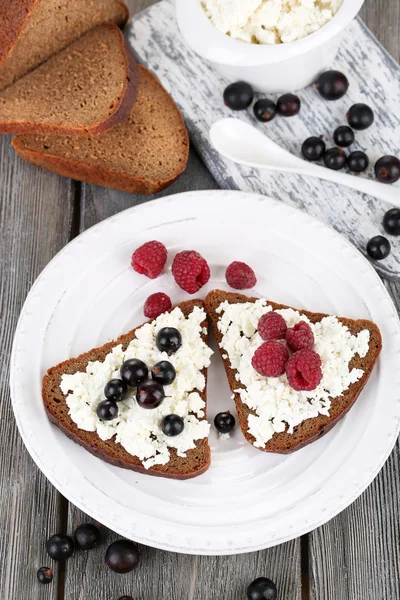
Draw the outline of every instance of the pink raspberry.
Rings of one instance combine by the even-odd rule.
[[[266,341],[284,339],[286,334],[287,328],[286,322],[282,316],[275,312],[271,311],[263,315],[260,319],[258,325],[258,331],[262,339]]]
[[[275,341],[267,341],[260,346],[253,355],[252,362],[253,368],[261,375],[265,377],[279,377],[284,374],[289,357],[288,351],[282,343]]]
[[[292,328],[289,328],[286,333],[286,340],[289,347],[292,351],[298,351],[304,349],[313,349],[315,341],[313,333],[310,326],[305,321],[301,321]]]
[[[291,355],[286,367],[286,372],[289,384],[295,391],[311,391],[315,390],[321,381],[322,377],[322,365],[320,356],[315,351],[308,349],[303,349]]]
[[[205,259],[196,251],[184,251],[176,254],[172,266],[172,273],[175,280],[179,287],[190,294],[194,294],[210,280],[210,269]]]
[[[155,293],[149,296],[146,301],[144,307],[144,316],[150,319],[154,319],[163,313],[169,310],[172,306],[171,299],[165,293],[159,292],[160,293]]]
[[[167,258],[167,249],[163,244],[157,241],[150,241],[137,248],[132,256],[131,263],[134,270],[139,273],[145,275],[151,279],[157,278],[161,273],[165,265]]]
[[[257,283],[257,279],[255,274],[253,270],[246,264],[242,262],[236,261],[230,264],[226,270],[226,279],[229,286],[235,289],[243,290],[254,287]]]

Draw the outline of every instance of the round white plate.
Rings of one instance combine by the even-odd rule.
[[[400,332],[397,314],[385,289],[372,267],[344,238],[304,213],[262,196],[234,192],[210,191],[181,194],[137,206],[98,224],[70,243],[55,257],[35,283],[25,303],[16,332],[11,363],[11,389],[15,415],[22,438],[37,465],[62,494],[88,514],[120,534],[153,547],[194,554],[231,554],[258,550],[290,540],[326,522],[355,500],[377,475],[395,443],[400,427]],[[135,273],[129,265],[133,250],[148,239],[162,240],[169,250],[169,266],[176,250],[197,249],[210,263],[213,278],[200,295],[224,284],[224,270],[232,260],[243,260],[253,266],[259,278],[255,294],[299,308],[357,318],[370,318],[380,326],[385,347],[368,385],[349,414],[324,438],[289,456],[267,455],[248,445],[238,427],[229,441],[223,442],[211,430],[212,466],[206,474],[186,482],[155,478],[113,467],[87,453],[48,422],[41,400],[41,378],[49,367],[124,333],[144,321],[142,310],[145,298],[159,289],[169,293],[175,304],[189,297],[175,286],[169,271],[152,281]],[[210,422],[219,410],[234,410],[220,358],[217,354],[210,369],[208,400]]]

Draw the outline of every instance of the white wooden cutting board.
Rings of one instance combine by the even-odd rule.
[[[373,236],[383,232],[382,217],[390,207],[382,201],[335,184],[296,175],[254,170],[236,165],[223,159],[210,145],[208,135],[211,125],[220,118],[233,115],[224,105],[222,99],[224,89],[228,83],[185,44],[177,27],[173,0],[163,0],[133,18],[127,29],[128,39],[139,61],[155,73],[180,107],[184,115],[192,141],[210,171],[221,187],[265,194],[298,207],[325,222],[343,234],[364,253],[367,241]],[[267,124],[257,123],[251,111],[238,113],[234,115],[257,126],[279,144],[299,156],[302,142],[311,135],[323,135],[329,147],[334,145],[332,135],[335,127],[346,123],[345,114],[354,102],[365,102],[374,109],[376,117],[374,125],[369,129],[356,135],[356,142],[351,149],[367,151],[372,165],[383,154],[400,155],[400,67],[360,20],[355,20],[344,33],[339,53],[332,67],[345,72],[351,83],[349,93],[339,101],[326,103],[312,86],[298,93],[302,102],[301,114],[292,118],[278,118]],[[389,258],[374,265],[381,275],[390,279],[400,279],[400,238],[390,237],[393,250]],[[374,177],[371,168],[365,177]]]

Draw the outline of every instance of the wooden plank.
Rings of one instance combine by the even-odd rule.
[[[378,39],[394,58],[399,62],[400,60],[400,0],[366,0],[360,14],[368,26]]]
[[[27,598],[27,589],[31,600],[55,600],[57,596],[57,568],[55,582],[49,586],[40,585],[35,578],[38,567],[52,563],[45,554],[45,539],[60,528],[61,497],[36,467],[27,452],[18,433],[12,412],[9,394],[9,359],[14,331],[25,297],[37,275],[60,248],[68,242],[72,219],[73,187],[71,182],[38,170],[18,160],[10,145],[10,137],[1,136],[0,143],[0,274],[0,438],[3,444],[0,459],[0,598],[7,600]]]

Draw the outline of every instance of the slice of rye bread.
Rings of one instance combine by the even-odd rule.
[[[65,48],[76,39],[97,25],[105,23],[114,23],[122,27],[129,18],[128,8],[119,0],[0,0],[0,90],[10,85],[47,60],[54,54]]]
[[[48,136],[16,136],[13,141],[13,147],[22,158],[31,163],[42,168],[73,179],[132,193],[153,194],[170,185],[184,170],[187,164],[189,148],[189,139],[182,116],[172,99],[164,89],[154,75],[145,68],[139,65],[140,78],[138,96],[129,119],[112,130],[99,136],[83,138]]]
[[[145,469],[138,458],[130,454],[119,444],[113,439],[104,442],[96,433],[80,430],[70,417],[65,395],[60,388],[61,377],[65,374],[72,374],[85,371],[89,361],[104,361],[105,357],[115,346],[122,344],[124,350],[135,336],[135,332],[140,326],[99,348],[93,349],[75,358],[67,360],[48,370],[47,374],[43,377],[42,392],[44,406],[50,420],[70,438],[82,446],[88,451],[99,458],[115,466],[152,475],[176,479],[187,479],[195,477],[203,473],[209,468],[211,459],[208,439],[197,440],[195,448],[188,451],[185,458],[177,456],[176,449],[170,448],[171,459],[167,465],[156,465],[149,469]],[[204,309],[204,302],[200,300],[191,300],[177,305],[186,317],[191,313],[196,306]],[[199,393],[205,403],[207,394],[205,389]],[[203,341],[208,344],[208,334],[202,334]],[[206,318],[202,326],[208,329],[208,323]],[[207,382],[207,368],[202,371]]]
[[[332,403],[329,416],[320,415],[314,418],[306,420],[296,427],[293,434],[285,432],[274,434],[264,448],[256,448],[262,451],[287,454],[297,450],[320,438],[332,428],[352,407],[367,382],[382,349],[382,341],[379,329],[373,322],[366,320],[355,320],[344,318],[339,318],[340,322],[346,326],[354,336],[367,328],[370,332],[370,341],[368,354],[362,358],[357,355],[350,361],[350,368],[358,368],[363,370],[364,374],[360,380],[352,384],[342,396],[332,399]],[[218,344],[222,341],[222,336],[217,327],[219,316],[216,311],[223,301],[227,301],[231,304],[237,303],[254,302],[258,299],[239,294],[216,290],[209,293],[205,301],[206,310],[212,324]],[[234,391],[245,386],[236,380],[237,371],[231,368],[229,359],[223,359],[231,391],[234,395],[240,425],[244,435],[248,442],[253,445],[256,439],[248,432],[248,415],[257,413],[250,409],[242,402],[239,394]],[[295,309],[301,314],[306,316],[314,324],[328,315]],[[267,301],[274,310],[289,308],[287,306]],[[221,355],[224,351],[220,347]]]
[[[0,133],[29,133],[86,136],[95,135],[108,130],[128,118],[136,98],[138,87],[138,68],[120,29],[115,24],[104,24],[94,28],[36,69],[0,93]]]

